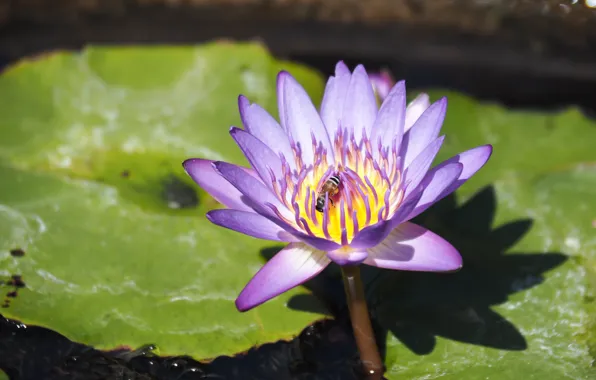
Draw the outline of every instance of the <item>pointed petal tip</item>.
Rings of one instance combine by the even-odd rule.
[[[394,230],[383,243],[368,250],[370,256],[364,263],[370,265],[388,269],[399,270],[431,272],[451,272],[459,270],[462,266],[463,259],[455,247],[438,235],[425,228],[409,222],[405,222]]]
[[[468,179],[485,165],[491,157],[493,152],[493,148],[492,144],[485,144],[471,149],[465,152],[460,153],[457,157],[459,156],[462,164],[464,165],[464,169],[462,175],[465,178],[459,178],[466,180]],[[449,163],[449,160],[445,161]]]
[[[404,98],[403,100],[404,106],[406,105],[405,100],[406,91],[405,80],[401,80],[393,85],[390,89],[387,95],[387,99],[390,96],[399,96]]]
[[[291,77],[289,73],[287,71],[283,70],[277,74],[276,81],[276,86],[278,95],[281,99],[280,100],[284,99],[283,98],[283,90],[286,84],[288,77]]]
[[[188,158],[190,159],[186,159],[182,162],[182,166],[187,174],[191,174],[189,172],[190,165],[191,167],[197,160],[201,160],[198,158]]]
[[[405,92],[406,90],[406,81],[404,80],[400,80],[393,86],[396,87],[401,93],[402,91]]]
[[[242,94],[239,94],[238,97],[238,102],[239,108],[242,108],[243,106],[247,106],[251,103],[250,102],[246,96]]]
[[[421,93],[420,93],[412,100],[410,104],[415,105],[424,105],[424,109],[428,108],[430,105],[430,98],[428,94],[423,92]]]
[[[493,150],[493,145],[491,144],[488,144],[480,146],[480,148],[485,148],[487,153],[487,160],[492,156]]]
[[[235,305],[238,311],[243,312],[249,311],[251,309],[259,305],[252,305],[252,306],[244,302],[244,300],[239,297],[235,300]]]
[[[214,162],[210,160],[206,159],[198,158],[190,158],[183,161],[182,165],[186,173],[197,182],[195,178],[202,174],[202,169],[203,171],[207,168],[206,165],[210,166],[215,169],[215,166],[213,166]]]
[[[463,261],[460,255],[459,257],[459,261],[454,261],[451,265],[445,266],[441,268],[436,270],[436,272],[441,273],[454,273],[458,272],[462,269],[463,265]]]
[[[446,96],[444,96],[439,99],[433,104],[431,104],[431,106],[429,108],[436,104],[436,107],[440,107],[442,110],[442,112],[445,112],[446,107],[447,109],[448,100]]]
[[[363,64],[358,64],[354,70],[352,74],[353,75],[359,76],[363,76],[365,78],[369,81],[370,81],[370,79],[367,71]],[[372,83],[369,84],[372,86]]]
[[[463,260],[460,254],[456,250],[454,255],[451,257],[451,261],[442,263],[441,264],[425,268],[421,270],[416,269],[413,271],[423,271],[428,272],[443,273],[447,274],[451,273],[455,273],[461,270],[463,266]]]
[[[486,148],[487,152],[487,156],[486,160],[488,161],[492,155],[494,149],[492,144],[488,144],[484,146]]]
[[[211,223],[215,223],[213,221],[213,212],[217,210],[211,210],[209,211],[205,214],[206,219],[210,221]]]
[[[314,277],[324,269],[330,262],[323,251],[315,251],[302,243],[291,243],[281,250],[256,273],[240,293],[235,302],[236,307],[240,311],[246,311],[264,303],[293,288],[300,285]]]
[[[453,268],[454,269],[448,269],[442,272],[445,273],[455,273],[460,271],[463,267],[463,260],[460,260],[459,264],[454,265]],[[461,256],[460,257],[461,259]]]
[[[406,113],[406,118],[404,132],[408,131],[415,123],[422,114],[429,108],[430,104],[430,99],[428,94],[424,93],[420,93],[411,101],[407,104]]]
[[[437,235],[439,239],[443,240],[442,244],[451,246],[449,247],[451,248],[445,249],[445,253],[448,258],[449,259],[436,267],[435,271],[437,272],[450,273],[459,271],[463,266],[463,259],[459,251],[448,242]]]
[[[246,114],[248,110],[250,103],[246,97],[244,95],[240,94],[237,100],[238,108],[241,120],[245,127],[246,127],[247,122]]]
[[[492,155],[493,151],[493,147],[492,144],[486,144],[470,150],[471,151],[478,150],[478,155],[476,159],[476,167],[471,174],[469,173],[465,173],[467,177],[466,179],[469,178],[484,166],[488,161]],[[466,167],[469,166],[469,163],[462,163],[464,166],[464,171],[466,171]]]
[[[250,101],[247,97],[242,94],[239,94],[237,102],[239,111],[242,122],[245,123],[246,121],[246,114],[248,113],[251,106],[251,102]]]
[[[281,70],[277,75],[277,80],[278,84],[282,84],[286,80],[289,78],[293,78],[291,74],[287,71],[285,70]]]
[[[338,62],[335,67],[335,76],[348,75],[350,74],[350,71],[348,67],[343,60],[338,61]]]
[[[435,112],[439,111],[441,113],[445,113],[446,107],[447,109],[447,104],[448,102],[447,97],[444,96],[432,103],[426,108],[422,114],[429,113],[429,114]],[[428,98],[428,94],[421,94],[418,96],[426,95],[427,99]],[[417,97],[415,100],[419,99]]]

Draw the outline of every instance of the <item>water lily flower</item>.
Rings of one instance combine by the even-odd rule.
[[[209,211],[206,216],[212,223],[253,237],[289,243],[258,271],[236,299],[236,306],[241,311],[248,310],[312,278],[333,261],[340,265],[364,264],[396,270],[425,271],[452,271],[461,268],[462,258],[454,247],[438,235],[409,221],[458,188],[486,163],[492,151],[491,145],[480,146],[459,154],[432,168],[432,164],[444,140],[439,134],[446,112],[447,100],[443,98],[430,105],[428,95],[421,95],[406,106],[405,81],[400,81],[392,87],[379,107],[369,78],[363,66],[359,64],[352,73],[343,62],[339,62],[332,77],[328,80],[319,112],[301,86],[287,71],[280,72],[277,79],[279,123],[261,107],[240,96],[239,109],[244,129],[231,127],[230,134],[251,164],[248,168],[229,163],[197,158],[186,160],[183,165],[186,171],[199,185],[227,208]]]
[[[369,78],[371,82],[373,89],[374,93],[382,100],[386,98],[395,83],[393,77],[389,71],[385,70],[381,70],[380,72],[372,73],[369,74]]]

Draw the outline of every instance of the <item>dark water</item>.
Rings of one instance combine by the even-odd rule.
[[[245,353],[230,357],[222,356],[208,363],[201,363],[189,357],[160,357],[152,354],[152,346],[148,345],[135,351],[121,350],[105,352],[74,342],[55,332],[41,327],[29,326],[0,316],[0,366],[12,379],[29,380],[52,379],[160,379],[164,380],[201,379],[290,379],[294,380],[321,379],[362,379],[356,349],[347,323],[335,320],[323,320],[307,327],[293,340],[267,344],[253,348]]]

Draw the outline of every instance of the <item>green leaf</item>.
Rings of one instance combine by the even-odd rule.
[[[494,145],[493,156],[487,165],[452,197],[440,202],[417,220],[453,243],[464,256],[464,269],[454,274],[401,273],[385,271],[377,278],[378,292],[371,302],[387,337],[386,363],[389,378],[432,379],[587,379],[596,376],[593,365],[596,318],[594,303],[596,248],[596,125],[574,109],[552,114],[508,110],[496,105],[482,104],[462,95],[433,90],[435,97],[447,95],[449,100],[447,118],[442,131],[447,137],[437,162],[470,148],[489,143]]]
[[[274,60],[260,46],[217,43],[195,48],[91,48],[80,54],[57,53],[35,61],[23,61],[0,76],[0,164],[0,276],[21,275],[26,285],[2,312],[6,316],[52,328],[74,340],[100,348],[157,343],[161,354],[188,354],[200,358],[243,351],[252,345],[295,335],[318,315],[287,309],[287,301],[305,290],[291,291],[247,313],[238,313],[232,304],[241,287],[262,264],[260,250],[278,247],[207,224],[203,213],[218,205],[185,176],[179,164],[187,157],[204,157],[246,163],[227,132],[230,125],[240,125],[235,96],[243,93],[275,114],[274,76],[281,67],[289,69],[319,102],[322,91],[322,79],[302,67]],[[493,143],[495,152],[489,164],[456,193],[421,216],[419,221],[454,243],[465,258],[464,270],[454,274],[432,274],[377,271],[370,304],[381,325],[389,379],[513,379],[528,378],[587,379],[596,374],[592,365],[596,348],[596,227],[596,160],[594,124],[575,110],[552,114],[510,111],[456,94],[447,94],[450,102],[444,132],[447,136],[440,160],[480,144]],[[23,248],[24,257],[13,257],[9,250]]]
[[[134,48],[90,48],[80,53],[60,53],[18,63],[0,76],[0,175],[0,277],[18,274],[26,284],[6,309],[0,310],[5,316],[51,328],[74,340],[102,348],[156,343],[162,354],[187,354],[202,358],[243,351],[255,344],[291,337],[319,316],[315,314],[294,312],[285,306],[288,298],[305,290],[298,288],[252,311],[240,314],[233,305],[237,294],[263,263],[259,251],[276,245],[216,227],[204,218],[205,211],[219,206],[184,174],[180,163],[188,157],[203,157],[247,164],[227,131],[231,125],[240,125],[236,96],[241,93],[276,115],[275,79],[280,68],[288,69],[319,102],[323,84],[319,75],[301,66],[275,60],[260,45],[215,43],[200,47]],[[9,251],[18,248],[25,252],[23,257],[12,257]]]

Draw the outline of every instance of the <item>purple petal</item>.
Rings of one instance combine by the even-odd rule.
[[[441,136],[428,145],[411,163],[405,170],[403,180],[406,188],[404,197],[407,198],[412,192],[416,190],[418,186],[422,181],[424,177],[427,173],[430,167],[441,147],[444,140],[444,136]]]
[[[416,206],[423,195],[423,191],[418,191],[409,196],[410,197],[405,198],[403,202],[399,207],[395,214],[391,216],[390,220],[391,226],[391,230],[395,228],[400,224],[408,220],[408,216]]]
[[[370,138],[372,129],[377,113],[377,105],[375,95],[371,83],[365,70],[362,65],[358,65],[352,74],[344,106],[342,121],[342,127],[345,127],[354,134],[356,141],[360,141],[364,131]]]
[[[346,64],[342,61],[340,61],[336,64],[335,71],[335,76],[351,75],[351,73],[349,69]]]
[[[278,112],[281,126],[289,137],[289,132],[285,123],[285,121],[287,118],[287,113],[285,104],[286,102],[286,97],[284,89],[285,83],[284,78],[286,76],[281,74],[288,74],[283,71],[277,75],[276,88],[278,108]]]
[[[252,203],[245,197],[231,184],[215,170],[212,164],[214,161],[202,159],[194,158],[183,161],[183,166],[188,175],[204,190],[220,203],[231,209],[253,212]],[[251,169],[237,166],[237,168],[251,175],[256,179],[259,176]]]
[[[404,168],[408,167],[413,160],[433,141],[437,138],[445,116],[447,103],[446,98],[443,98],[432,104],[418,119],[412,127],[404,136],[401,150],[401,154],[404,158],[403,162]]]
[[[341,122],[347,92],[350,84],[351,74],[349,70],[341,60],[336,66],[335,77],[330,77],[327,83],[322,101],[320,114],[331,140],[334,139]]]
[[[445,166],[455,162],[459,162],[463,165],[463,169],[457,180],[441,193],[441,195],[434,201],[436,202],[456,190],[486,164],[492,153],[493,149],[491,145],[484,145],[469,150],[459,154],[443,162],[429,172],[430,173],[440,169]]]
[[[307,244],[315,249],[325,251],[327,252],[339,249],[342,246],[337,243],[326,239],[313,236],[304,233],[296,230],[292,230],[288,229],[294,236],[303,242]]]
[[[323,251],[314,250],[302,243],[291,243],[279,252],[259,270],[259,271],[249,282],[242,291],[236,300],[235,305],[239,311],[246,311],[267,301],[307,281],[322,271],[330,262],[326,255]]]
[[[356,265],[360,264],[368,257],[368,253],[364,250],[349,250],[348,252],[344,252],[343,249],[340,249],[335,251],[327,252],[327,256],[334,262],[339,265]]]
[[[366,227],[357,233],[352,240],[349,245],[352,248],[358,250],[364,250],[376,245],[386,237],[390,233],[392,228],[391,223],[388,219],[387,221],[382,221],[372,225]]]
[[[282,228],[265,217],[261,215],[251,212],[226,209],[208,211],[206,215],[207,219],[216,225],[224,227],[256,238],[270,240],[286,242],[296,242],[300,240],[287,232]]]
[[[229,130],[231,135],[241,149],[251,165],[258,174],[263,182],[271,189],[273,189],[273,184],[271,176],[271,172],[278,179],[282,177],[282,168],[279,156],[260,140],[246,131],[233,127]]]
[[[455,248],[443,238],[424,228],[412,223],[406,222],[394,229],[385,240],[378,245],[368,250],[369,256],[363,263],[383,268],[398,270],[441,272],[454,271],[460,269],[462,265],[462,258]]]
[[[282,71],[278,76],[278,99],[280,110],[281,124],[284,128],[292,140],[301,147],[303,162],[307,165],[313,164],[314,153],[312,139],[313,135],[319,144],[320,142],[328,153],[327,158],[330,163],[334,163],[334,157],[332,154],[331,144],[325,127],[316,109],[308,95],[302,87],[289,73]]]
[[[421,184],[422,192],[422,196],[413,211],[408,216],[406,220],[409,220],[415,217],[437,202],[442,193],[456,181],[461,174],[464,166],[460,163],[454,162],[443,166],[437,170],[433,170],[427,173]]]
[[[390,219],[367,227],[358,232],[349,245],[352,249],[360,250],[367,249],[375,246],[385,239],[389,234],[398,224],[402,223],[415,207],[422,195],[422,191],[414,194],[403,202],[395,213]]]
[[[415,123],[422,114],[430,105],[429,96],[425,93],[421,93],[413,100],[408,104],[406,111],[405,123],[404,132],[408,131]]]
[[[398,152],[402,140],[404,125],[406,104],[406,96],[405,81],[400,81],[393,87],[384,101],[381,106],[377,116],[372,130],[371,141],[373,146],[377,147],[379,138],[384,148],[391,148],[394,144]]]
[[[284,218],[292,221],[293,215],[288,209],[269,189],[265,184],[258,179],[250,175],[235,165],[223,162],[214,162],[213,164],[216,170],[231,184],[241,193],[252,202],[253,208],[255,211],[270,218],[278,219],[276,214],[265,204],[271,204],[277,208]]]
[[[242,121],[247,131],[277,153],[284,155],[289,164],[294,164],[293,153],[286,133],[273,117],[265,110],[257,104],[250,104],[247,98],[241,95],[238,100],[239,108]]]

